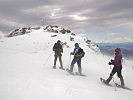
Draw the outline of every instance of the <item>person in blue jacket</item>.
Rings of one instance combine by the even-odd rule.
[[[72,55],[74,55],[74,57],[71,63],[69,72],[72,73],[73,73],[73,68],[75,63],[77,62],[78,68],[79,75],[80,74],[82,74],[81,62],[81,58],[79,56],[78,58],[76,54],[80,48],[78,43],[75,43],[75,47],[73,51],[74,52],[69,53]]]

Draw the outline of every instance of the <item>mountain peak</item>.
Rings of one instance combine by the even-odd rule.
[[[31,33],[31,32],[36,30],[43,29],[44,32],[50,32],[62,34],[67,34],[76,35],[73,33],[71,33],[71,30],[63,28],[64,27],[61,27],[53,25],[49,25],[45,26],[44,27],[42,26],[37,26],[29,27],[17,28],[11,31],[7,36],[8,37],[12,37],[22,35],[29,33]]]

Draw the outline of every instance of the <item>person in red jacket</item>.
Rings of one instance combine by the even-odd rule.
[[[113,77],[113,76],[117,71],[117,76],[119,77],[121,82],[121,86],[124,87],[125,86],[123,77],[121,71],[122,73],[122,63],[121,62],[122,58],[121,49],[120,48],[116,48],[115,51],[115,57],[113,61],[112,58],[110,63],[109,61],[109,65],[114,65],[114,66],[111,72],[109,77],[106,81],[107,84],[109,84],[109,83]]]

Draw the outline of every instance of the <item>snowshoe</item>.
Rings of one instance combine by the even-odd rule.
[[[66,70],[62,67],[59,67],[59,69]]]
[[[87,76],[81,73],[75,72],[75,75],[83,76]]]
[[[74,75],[76,75],[67,68],[66,70],[69,74]]]
[[[116,87],[129,90],[133,90],[125,86],[122,86],[117,83],[115,83]]]
[[[56,69],[56,66],[53,66],[53,69]]]
[[[100,77],[101,82],[108,86],[113,86],[111,84],[107,83],[105,79],[101,78]]]

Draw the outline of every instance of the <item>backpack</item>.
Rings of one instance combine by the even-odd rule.
[[[55,43],[54,48],[53,46],[53,51],[58,52],[63,52],[61,44]]]
[[[79,48],[76,54],[75,55],[76,58],[83,58],[85,54],[85,53],[82,48]]]
[[[58,51],[59,49],[59,45],[56,43],[55,42],[53,49],[53,51]]]

